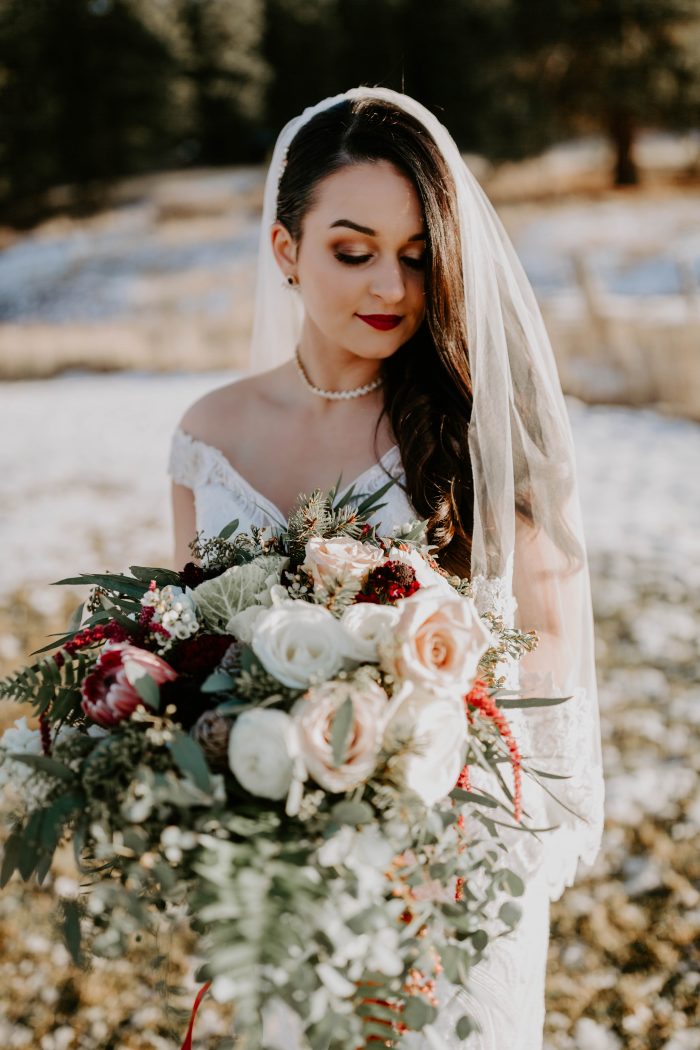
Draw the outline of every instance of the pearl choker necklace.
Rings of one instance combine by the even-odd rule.
[[[332,400],[349,399],[362,396],[378,388],[382,383],[381,375],[369,383],[349,390],[333,391],[329,390],[325,390],[314,385],[309,379],[302,364],[298,348],[295,348],[295,358],[298,371],[302,379],[309,390],[317,395]]]

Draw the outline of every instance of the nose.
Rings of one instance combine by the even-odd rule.
[[[379,261],[372,271],[372,280],[370,288],[370,293],[388,304],[399,303],[405,296],[405,285],[399,262],[394,259],[387,259],[383,262]]]

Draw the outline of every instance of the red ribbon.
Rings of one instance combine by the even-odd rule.
[[[193,1006],[188,1030],[183,1044],[180,1050],[192,1050],[192,1037],[196,1015],[202,1000],[211,986],[211,981],[203,985],[200,989],[198,993]]]

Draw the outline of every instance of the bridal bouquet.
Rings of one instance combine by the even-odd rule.
[[[94,953],[112,956],[127,950],[131,937],[184,910],[200,937],[201,977],[219,1000],[234,1000],[236,1029],[245,1047],[269,1045],[263,1028],[282,1006],[290,1022],[281,1044],[341,1050],[381,1040],[397,1046],[406,1030],[430,1030],[436,1015],[436,975],[463,985],[493,936],[506,935],[518,922],[522,880],[505,865],[499,825],[528,829],[522,821],[521,775],[528,771],[502,711],[526,703],[503,689],[503,662],[534,648],[537,639],[478,613],[467,582],[444,572],[431,556],[423,521],[410,522],[383,536],[366,520],[388,486],[354,506],[352,489],[338,500],[337,488],[303,497],[284,529],[238,532],[233,521],[217,537],[192,541],[193,560],[180,571],[132,566],[130,574],[84,575],[57,583],[91,585],[90,599],[78,609],[66,634],[32,655],[38,660],[0,683],[0,695],[33,704],[38,730],[22,719],[0,739],[0,775],[12,819],[0,876],[46,879],[58,843],[69,839],[85,879],[78,899],[63,901],[63,931],[76,960],[84,940]],[[508,802],[469,786],[471,763],[493,771]],[[475,1025],[465,1014],[456,1025],[462,1039]]]

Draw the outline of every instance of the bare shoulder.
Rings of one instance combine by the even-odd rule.
[[[220,447],[225,444],[235,444],[237,436],[247,433],[250,425],[255,425],[269,400],[269,396],[276,383],[278,368],[267,372],[240,378],[209,391],[190,405],[180,419],[179,427],[196,439]]]

